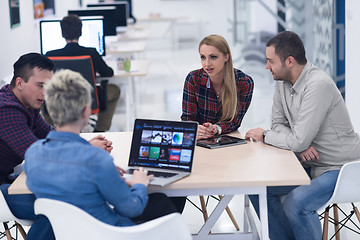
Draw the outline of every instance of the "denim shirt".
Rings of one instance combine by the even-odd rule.
[[[27,176],[27,186],[34,193],[37,198],[48,198],[67,202],[76,206],[82,209],[99,220],[112,225],[119,226],[130,226],[135,224],[130,219],[141,214],[146,206],[148,199],[146,186],[142,184],[136,184],[129,188],[117,171],[112,158],[105,150],[95,147],[75,133],[51,131],[46,138],[37,141],[26,151],[24,169]]]

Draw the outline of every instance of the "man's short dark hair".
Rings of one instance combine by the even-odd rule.
[[[38,68],[42,70],[46,70],[53,71],[54,69],[54,65],[52,61],[45,56],[42,55],[38,53],[30,53],[22,55],[13,65],[13,77],[11,81],[10,86],[12,89],[15,87],[17,77],[21,77],[26,83],[32,75],[33,73],[33,69],[37,67]]]
[[[305,49],[302,41],[299,36],[295,33],[290,31],[284,31],[279,33],[274,37],[269,40],[266,45],[267,47],[272,46],[274,46],[275,50],[275,52],[280,58],[283,62],[290,56],[294,57],[294,58],[299,64],[303,65],[307,63],[307,60],[305,54]]]
[[[72,40],[79,39],[82,34],[82,22],[80,18],[76,15],[68,15],[63,18],[60,23],[61,24],[62,36],[67,40]]]

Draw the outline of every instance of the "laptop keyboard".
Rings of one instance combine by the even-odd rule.
[[[177,173],[160,172],[156,171],[148,171],[148,175],[154,175],[154,177],[170,178],[171,177],[177,175]],[[132,174],[134,170],[137,170],[135,169],[129,169],[126,171],[130,174]]]

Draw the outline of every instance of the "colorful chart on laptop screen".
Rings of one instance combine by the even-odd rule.
[[[194,152],[196,141],[197,123],[193,122],[151,120],[141,119],[137,119],[135,123],[130,154],[129,166],[148,166],[169,169],[180,169],[190,171],[191,169]]]

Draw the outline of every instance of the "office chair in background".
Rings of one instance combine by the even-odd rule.
[[[91,56],[85,55],[87,56],[67,56],[47,57],[52,60],[55,66],[55,71],[62,69],[68,69],[73,71],[78,72],[90,83],[94,90],[92,93],[92,103],[91,107],[92,109],[91,114],[96,114],[100,111],[106,110],[108,97],[107,96],[107,88],[108,80],[102,79],[99,85],[96,83],[96,79],[93,65],[92,61]],[[86,131],[93,131],[95,128],[97,119],[96,116],[90,117],[88,126]],[[52,124],[51,120],[46,109],[46,101],[43,105],[42,110],[44,117],[48,123]]]
[[[92,93],[92,114],[95,114],[99,112],[101,108],[106,108],[106,90],[107,80],[102,80],[101,85],[100,83],[101,89],[98,88],[96,82],[95,74],[92,61],[91,56],[66,56],[62,57],[47,57],[52,60],[55,66],[55,71],[62,69],[68,69],[73,71],[78,72],[90,83],[94,90]]]

